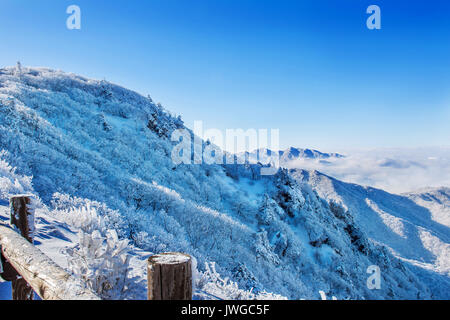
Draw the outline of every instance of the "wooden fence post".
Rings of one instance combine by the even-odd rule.
[[[31,196],[18,195],[10,198],[10,213],[11,225],[17,228],[20,232],[20,233],[28,242],[33,243],[34,229],[34,212],[29,211],[29,206],[31,203]],[[29,284],[16,272],[16,273],[12,280],[12,300],[33,300],[33,290]],[[9,265],[7,268],[10,269]]]
[[[188,254],[176,253],[164,253],[152,256],[148,260],[147,274],[148,276],[148,300],[192,300],[192,279],[191,258]]]

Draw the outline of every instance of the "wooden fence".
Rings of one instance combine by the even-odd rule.
[[[33,245],[34,225],[34,216],[30,211],[31,196],[20,195],[10,198],[11,214],[11,225],[0,224],[0,249],[1,255],[0,276],[3,280],[12,282],[12,300],[33,300],[34,292],[42,299],[47,300],[101,300],[98,296],[90,290],[78,279],[68,273]],[[180,253],[163,253],[149,258],[147,266],[148,286],[148,300],[192,300],[192,281],[191,256]]]

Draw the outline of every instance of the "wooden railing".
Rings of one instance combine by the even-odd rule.
[[[34,216],[29,207],[31,200],[31,196],[21,195],[10,198],[11,214],[11,225],[0,224],[0,249],[1,255],[0,276],[3,280],[12,282],[12,300],[33,300],[33,291],[42,299],[47,300],[101,300],[98,296],[90,290],[78,279],[68,273],[33,245],[34,227]],[[148,300],[192,300],[192,283],[191,256],[180,253],[163,253],[149,258],[147,270],[148,280]]]

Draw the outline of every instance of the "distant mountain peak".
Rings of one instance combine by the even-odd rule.
[[[336,158],[344,158],[345,156],[338,153],[325,153],[314,149],[302,148],[290,147],[286,149],[277,151],[280,158],[280,162],[282,165],[292,161],[301,159],[312,160],[322,160]],[[251,152],[247,152],[239,153],[238,156],[245,157],[247,161],[251,163],[255,162],[263,157],[271,155],[276,152],[267,148],[261,148],[255,150]]]

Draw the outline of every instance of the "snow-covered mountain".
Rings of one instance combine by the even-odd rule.
[[[292,147],[285,150],[283,150],[279,152],[280,156],[282,159],[291,160],[302,158],[307,159],[320,159],[339,158],[343,158],[344,156],[340,154],[336,153],[325,153],[315,150],[311,149],[307,149],[297,148]]]
[[[134,255],[138,252],[182,251],[195,256],[200,273],[227,276],[243,290],[251,290],[260,297],[275,297],[264,293],[269,292],[291,298],[319,299],[319,291],[339,299],[424,299],[448,297],[448,275],[444,275],[448,257],[435,255],[435,249],[448,247],[448,229],[429,218],[430,212],[419,204],[404,207],[406,202],[379,190],[375,199],[351,188],[339,204],[338,196],[330,197],[304,173],[281,169],[273,176],[260,176],[260,165],[175,165],[170,157],[175,143],[170,138],[172,130],[184,128],[183,120],[172,115],[150,99],[116,85],[44,68],[0,68],[0,144],[2,163],[0,174],[0,206],[6,206],[9,195],[22,192],[33,193],[42,201],[41,217],[49,216],[80,233],[78,241],[72,236],[62,249],[72,262],[67,267],[81,278],[89,266],[79,266],[75,257],[85,253],[87,244],[101,245],[101,239],[120,245],[121,241],[129,240],[129,254]],[[380,289],[369,289],[367,285],[367,268],[374,265],[381,269],[382,284]],[[42,235],[46,241],[62,244],[60,231]],[[138,286],[139,279],[129,278],[127,286],[131,296],[133,285]],[[426,235],[416,233],[411,242],[402,237],[418,229]],[[384,217],[393,223],[383,226],[380,222]],[[398,217],[392,211],[397,208],[403,208]],[[384,235],[389,226],[396,230]],[[204,281],[202,289],[212,287]],[[238,293],[233,298],[250,296]],[[367,199],[369,210],[361,203]]]
[[[309,171],[293,169],[289,173],[299,181],[306,182],[316,190],[321,198],[340,204],[354,216],[356,224],[361,227],[365,234],[376,242],[385,244],[393,254],[409,264],[419,275],[425,279],[434,292],[440,296],[448,298],[450,293],[450,188],[427,189],[418,192],[401,195],[391,194],[382,190],[343,182],[316,171]]]
[[[274,151],[267,148],[262,148],[255,150],[251,152],[242,152],[238,154],[238,157],[245,159],[248,163],[257,163],[259,159],[264,159],[264,158],[278,153],[281,165],[285,166],[293,161],[298,160],[312,160],[325,161],[331,158],[344,158],[345,156],[338,153],[324,153],[317,150],[291,147],[284,150]]]

